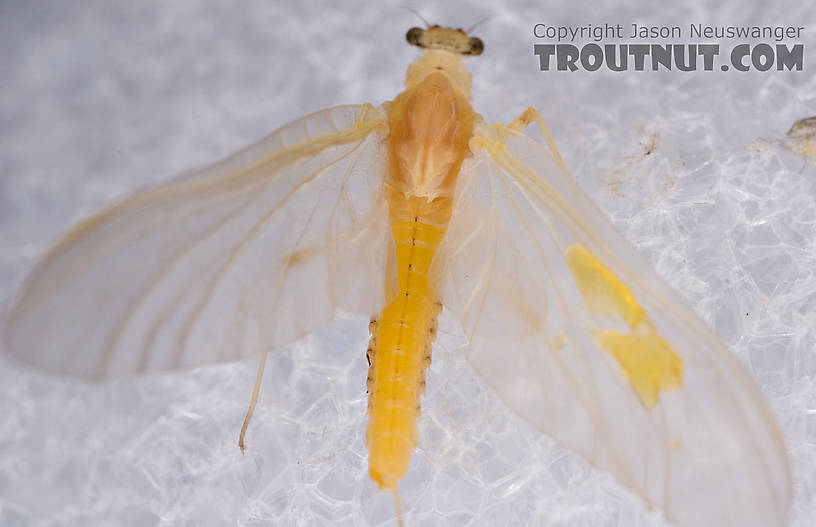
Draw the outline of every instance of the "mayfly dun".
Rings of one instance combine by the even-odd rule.
[[[417,419],[440,312],[447,310],[459,319],[469,342],[465,354],[474,369],[513,412],[618,480],[678,526],[738,525],[763,527],[783,525],[791,494],[789,465],[782,435],[757,386],[707,327],[618,232],[571,177],[537,110],[528,109],[508,125],[486,123],[471,107],[471,78],[463,59],[483,52],[483,42],[461,30],[432,26],[408,30],[407,41],[423,50],[407,71],[404,91],[389,103],[329,108],[297,120],[228,158],[159,187],[141,191],[82,222],[62,237],[29,275],[5,322],[4,349],[19,360],[55,373],[97,379],[190,367],[259,355],[261,362],[239,442],[240,448],[256,402],[267,351],[280,348],[324,326],[343,311],[371,315],[367,378],[369,474],[381,489],[393,492],[400,522],[398,483],[408,471],[417,440]],[[543,144],[524,134],[532,124],[540,129]]]

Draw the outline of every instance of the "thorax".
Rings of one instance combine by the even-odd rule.
[[[430,200],[452,197],[458,173],[464,158],[469,152],[468,144],[473,132],[474,114],[469,102],[469,74],[446,56],[431,56],[423,58],[409,69],[407,88],[392,102],[389,112],[389,170],[387,182],[393,189],[403,194],[406,198],[414,196]]]

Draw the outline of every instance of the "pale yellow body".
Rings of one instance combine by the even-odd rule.
[[[422,58],[409,69],[406,90],[393,101],[389,114],[389,168],[386,191],[396,251],[398,290],[396,297],[371,324],[372,336],[367,353],[370,364],[368,382],[370,419],[366,435],[369,451],[370,476],[382,489],[393,489],[408,470],[411,454],[417,443],[416,419],[419,415],[419,396],[424,393],[425,371],[431,360],[431,344],[435,336],[438,314],[442,311],[428,277],[430,265],[450,219],[456,178],[472,134],[474,115],[469,103],[469,75],[463,66],[461,56],[444,50],[425,50]]]
[[[369,450],[369,469],[372,479],[383,489],[393,490],[409,468],[411,453],[417,445],[416,420],[419,416],[420,400],[425,388],[425,370],[430,364],[438,317],[442,309],[428,276],[432,261],[450,220],[456,181],[462,161],[469,152],[468,142],[472,136],[475,115],[470,105],[470,77],[463,65],[461,55],[446,50],[428,49],[408,70],[405,90],[389,106],[389,168],[385,185],[396,252],[398,287],[395,298],[371,324],[371,338],[367,352],[370,368],[367,382],[370,418],[366,433]],[[573,245],[565,258],[590,311],[624,322],[632,333],[594,328],[594,339],[615,358],[644,406],[651,408],[659,401],[659,393],[682,385],[682,363],[654,327],[642,308],[616,276],[583,245]],[[525,126],[528,117],[522,116],[519,126]]]

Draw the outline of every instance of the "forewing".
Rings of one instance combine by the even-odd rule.
[[[386,269],[393,252],[386,202],[382,196],[387,126],[381,113],[367,105],[330,108],[293,122],[233,156],[160,187],[139,192],[79,224],[57,243],[28,277],[5,323],[5,349],[21,360],[52,372],[97,378],[193,366],[231,360],[283,346],[329,322],[339,310],[366,313],[378,313],[386,301]]]
[[[668,519],[679,526],[737,525],[762,527],[783,525],[791,494],[789,467],[784,443],[776,422],[756,385],[713,334],[641,257],[555,160],[550,151],[524,135],[499,126],[482,127],[470,144],[475,155],[464,163],[458,183],[452,218],[432,269],[441,302],[459,316],[470,343],[467,353],[471,365],[518,415],[619,480],[651,504],[661,507]]]

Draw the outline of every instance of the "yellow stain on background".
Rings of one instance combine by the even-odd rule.
[[[593,313],[624,322],[631,331],[623,332],[609,329],[593,328],[593,337],[596,343],[615,358],[627,379],[645,407],[651,410],[659,401],[659,392],[682,387],[683,363],[656,329],[644,310],[619,278],[584,246],[577,243],[566,250],[566,260],[569,268],[587,306]]]

